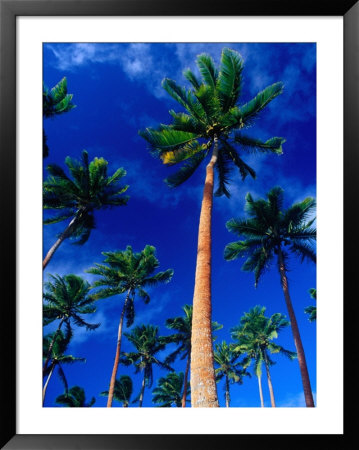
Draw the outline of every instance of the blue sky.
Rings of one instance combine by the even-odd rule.
[[[242,314],[257,304],[265,306],[267,315],[278,312],[287,313],[276,267],[266,274],[256,289],[253,275],[240,271],[241,261],[226,262],[223,258],[224,246],[237,238],[226,230],[225,223],[233,217],[243,217],[244,195],[250,191],[254,197],[264,196],[273,186],[280,185],[285,191],[286,207],[294,202],[316,194],[316,44],[239,44],[235,43],[167,44],[83,44],[44,44],[43,55],[44,83],[51,88],[65,75],[69,90],[77,107],[69,113],[44,122],[50,153],[43,166],[46,178],[46,164],[55,163],[63,166],[66,155],[79,159],[83,148],[89,152],[90,159],[101,156],[108,160],[110,174],[119,167],[125,168],[130,199],[127,206],[96,212],[97,226],[84,246],[78,247],[65,240],[45,270],[44,281],[51,274],[75,273],[93,282],[96,277],[83,272],[95,263],[103,260],[102,251],[122,250],[129,244],[136,251],[141,251],[147,243],[156,247],[161,270],[174,268],[174,276],[169,284],[152,288],[150,305],[137,301],[135,325],[151,323],[160,326],[160,334],[171,334],[164,325],[166,318],[181,315],[183,304],[192,304],[198,225],[205,169],[204,165],[183,185],[175,189],[168,188],[162,180],[172,171],[150,155],[146,143],[138,134],[138,129],[170,122],[169,109],[181,110],[161,87],[163,77],[172,78],[180,84],[187,84],[181,72],[188,67],[196,71],[195,58],[200,53],[209,53],[218,65],[222,48],[226,46],[238,51],[244,59],[244,83],[240,103],[245,103],[268,85],[282,80],[285,91],[266,108],[250,131],[251,135],[266,140],[274,136],[284,137],[283,155],[245,155],[243,159],[257,171],[257,179],[241,180],[234,170],[230,189],[231,198],[215,198],[213,211],[212,278],[213,319],[224,325],[217,333],[217,342],[230,340],[230,328],[237,325]],[[123,299],[114,297],[97,302],[97,311],[90,320],[102,323],[96,331],[90,332],[77,328],[68,353],[86,358],[86,362],[64,368],[70,386],[77,385],[84,387],[87,398],[96,397],[95,406],[106,406],[106,398],[98,396],[100,392],[108,388],[114,357],[118,323]],[[316,393],[316,327],[302,310],[313,302],[307,292],[316,285],[316,270],[315,265],[291,259],[289,275],[290,290],[305,350],[313,392]],[[275,364],[271,371],[277,406],[304,406],[298,361],[290,362],[283,357],[274,355]],[[260,407],[257,380],[245,378],[244,384],[231,386],[231,407]],[[66,223],[44,226],[44,252],[48,250]],[[57,376],[49,384],[45,406],[54,406],[54,399],[64,390]],[[290,350],[295,350],[290,328],[279,334],[277,342]],[[130,374],[135,382],[134,398],[139,391],[140,375],[134,375],[132,368],[120,366],[117,375]],[[224,407],[223,381],[218,386],[219,404]],[[263,375],[265,405],[270,406],[267,384]],[[147,389],[143,406],[151,406],[151,391]],[[122,351],[129,351],[133,348],[124,337]],[[184,361],[178,361],[174,366],[177,371],[184,371]],[[167,373],[155,367],[155,387],[157,378]],[[44,333],[54,329],[49,325]]]

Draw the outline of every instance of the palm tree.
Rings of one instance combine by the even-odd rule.
[[[315,262],[316,258],[313,246],[316,238],[316,231],[313,225],[315,219],[308,220],[315,207],[315,200],[309,197],[300,202],[294,204],[286,210],[282,210],[283,206],[283,190],[279,187],[274,187],[267,195],[267,200],[261,199],[254,201],[251,195],[247,194],[245,207],[250,217],[246,219],[231,219],[226,225],[228,230],[240,236],[244,236],[247,240],[229,243],[225,249],[225,260],[232,260],[242,256],[247,258],[241,270],[254,272],[256,286],[263,272],[268,269],[275,256],[277,261],[281,283],[288,312],[298,358],[306,403],[306,407],[314,407],[314,403],[304,351],[295,314],[290,296],[287,275],[287,261],[290,253],[301,258],[301,263],[305,259]]]
[[[43,84],[43,118],[52,118],[60,114],[66,113],[77,106],[72,103],[73,94],[67,94],[67,80],[65,76],[59,83],[58,83],[50,90]],[[44,158],[48,156],[49,150],[47,143],[47,137],[43,128],[43,156]]]
[[[217,381],[220,381],[224,376],[225,380],[225,397],[226,407],[230,407],[230,383],[236,383],[243,384],[243,376],[250,376],[246,369],[247,365],[246,360],[238,361],[241,352],[234,352],[228,344],[223,340],[222,343],[215,346],[214,359],[216,367],[215,372]]]
[[[250,309],[240,320],[240,325],[231,329],[231,335],[233,339],[237,340],[238,344],[233,346],[233,351],[248,352],[255,361],[255,372],[258,377],[261,373],[261,366],[263,361],[265,366],[272,407],[275,407],[275,403],[274,394],[270,372],[270,368],[274,363],[268,354],[279,353],[287,357],[292,360],[297,356],[295,352],[292,352],[273,342],[273,339],[277,338],[280,331],[290,324],[281,313],[276,313],[269,317],[264,316],[266,308],[258,305]],[[263,398],[261,393],[261,405],[263,406]]]
[[[184,386],[184,376],[183,372],[178,373],[174,372],[170,372],[166,377],[159,378],[158,382],[158,386],[152,391],[153,397],[153,403],[158,404],[159,407],[170,407],[173,405],[177,407],[183,407],[183,398],[186,398],[190,393],[189,386],[186,386],[187,392],[185,397],[183,392]]]
[[[101,253],[106,257],[103,264],[95,264],[95,266],[86,271],[92,274],[99,275],[101,278],[93,283],[93,287],[104,287],[96,292],[95,298],[99,299],[117,295],[126,294],[120,318],[117,337],[116,351],[112,374],[110,382],[108,402],[106,406],[111,407],[114,393],[115,383],[119,362],[121,347],[121,342],[123,323],[124,318],[126,315],[128,327],[132,325],[134,318],[134,300],[136,293],[140,296],[146,304],[150,301],[150,297],[145,288],[161,283],[166,283],[170,281],[173,275],[173,270],[169,269],[163,272],[154,273],[159,264],[156,254],[156,248],[147,244],[142,252],[134,253],[131,246],[127,246],[126,251],[106,252]]]
[[[72,386],[68,391],[68,392],[58,396],[55,400],[55,402],[62,405],[66,407],[91,407],[96,401],[93,396],[91,400],[88,404],[86,401],[85,392],[83,388],[78,386]]]
[[[117,400],[121,403],[123,407],[129,407],[130,400],[133,390],[133,385],[132,380],[128,375],[124,375],[115,380],[115,384],[113,396],[113,400]],[[109,396],[109,391],[104,391],[99,395],[105,396]]]
[[[188,376],[190,367],[191,345],[192,321],[193,306],[186,304],[183,308],[185,314],[183,316],[167,319],[166,324],[167,328],[178,331],[176,333],[166,337],[167,342],[179,344],[175,351],[168,355],[166,362],[172,364],[179,355],[181,360],[186,359],[186,367],[184,377],[184,385],[182,403],[182,407],[186,407],[186,403]],[[212,332],[220,329],[224,327],[216,322],[212,322]]]
[[[71,322],[80,327],[86,327],[86,330],[93,330],[99,327],[101,323],[91,324],[83,319],[82,315],[95,313],[96,309],[93,305],[94,298],[88,295],[90,288],[90,284],[80,277],[73,274],[69,274],[62,277],[58,275],[49,275],[52,281],[45,283],[45,291],[43,296],[46,303],[43,306],[43,321],[44,327],[56,320],[60,321],[49,346],[43,369],[45,371],[47,367],[55,340],[61,329],[62,325],[66,325],[66,338],[69,342],[73,333]]]
[[[308,320],[311,322],[316,321],[317,310],[316,306],[309,306],[305,308],[304,311],[307,314],[309,314],[309,316]],[[316,290],[315,288],[311,288],[309,291],[309,293],[312,299],[316,300]]]
[[[77,239],[76,244],[82,245],[87,241],[95,224],[94,211],[108,207],[126,205],[129,197],[122,195],[129,187],[118,184],[127,173],[123,168],[118,168],[112,176],[107,175],[108,162],[103,158],[95,158],[89,163],[88,153],[84,150],[80,162],[69,157],[64,160],[72,177],[68,177],[62,168],[54,164],[46,167],[50,175],[44,183],[43,198],[44,209],[62,210],[53,217],[44,220],[44,224],[54,224],[72,218],[69,223],[48,252],[43,262],[43,269],[47,266],[53,255],[62,242],[68,238]]]
[[[44,404],[47,387],[53,373],[57,367],[58,374],[65,387],[65,393],[69,392],[68,391],[68,385],[66,377],[62,367],[63,364],[72,364],[78,361],[86,362],[86,359],[84,358],[73,357],[72,355],[63,355],[68,345],[68,340],[60,330],[55,337],[54,333],[50,334],[44,337],[43,342],[43,357],[46,358],[49,352],[50,346],[54,338],[55,338],[54,342],[52,346],[50,359],[50,363],[44,372],[44,376],[47,376],[47,379],[43,388],[43,404]]]
[[[254,178],[256,173],[241,158],[237,149],[281,154],[284,139],[275,137],[263,142],[245,135],[241,130],[253,124],[254,120],[267,104],[281,93],[283,89],[282,83],[276,83],[266,88],[246,104],[239,106],[238,101],[241,92],[243,63],[241,55],[226,47],[222,51],[220,69],[216,68],[210,55],[202,54],[197,57],[197,63],[201,76],[200,80],[188,68],[183,74],[192,86],[190,90],[180,86],[175,81],[165,78],[161,84],[171,97],[179,103],[186,113],[170,111],[173,120],[171,125],[162,125],[157,129],[148,128],[138,133],[150,144],[153,155],[159,157],[166,166],[182,163],[181,168],[165,180],[170,187],[177,187],[189,178],[204,160],[208,157],[199,225],[196,270],[193,304],[193,321],[191,371],[192,407],[218,407],[211,332],[211,222],[213,198],[214,166],[218,174],[218,186],[215,195],[229,197],[228,184],[231,171],[236,166],[243,180],[249,174]]]
[[[140,326],[136,326],[131,333],[124,333],[128,340],[133,344],[137,351],[138,352],[125,352],[123,357],[120,362],[127,366],[133,364],[135,367],[135,373],[143,372],[143,376],[140,394],[135,401],[139,400],[139,407],[142,407],[144,395],[145,387],[152,387],[153,381],[153,365],[157,365],[161,368],[168,370],[173,371],[167,362],[159,360],[156,355],[166,347],[166,341],[164,337],[158,335],[159,330],[157,326],[147,325],[142,325]]]

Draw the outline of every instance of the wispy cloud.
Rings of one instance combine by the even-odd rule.
[[[277,406],[280,407],[304,407],[306,406],[305,401],[304,394],[305,393],[301,392],[300,393],[293,395],[288,395],[284,400],[277,402]],[[316,406],[317,403],[317,399],[316,392],[313,392],[314,402]]]

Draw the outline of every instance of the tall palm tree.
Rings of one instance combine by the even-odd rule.
[[[51,350],[50,363],[44,372],[44,376],[48,378],[44,384],[42,398],[43,396],[43,405],[45,400],[46,392],[50,379],[56,368],[59,376],[64,385],[66,394],[68,391],[68,385],[66,377],[62,367],[63,364],[72,364],[78,361],[86,362],[86,359],[84,358],[73,357],[72,355],[63,355],[68,345],[68,340],[60,330],[57,334]],[[49,348],[54,338],[54,333],[48,335],[44,337],[43,342],[43,357],[46,358],[49,352]]]
[[[188,380],[188,376],[190,368],[191,346],[192,320],[193,306],[186,304],[183,308],[184,312],[184,316],[180,316],[166,320],[166,324],[167,328],[178,331],[176,333],[166,337],[167,343],[175,343],[179,345],[176,350],[168,355],[166,362],[172,364],[179,355],[181,360],[186,359],[186,367],[184,377],[184,385],[182,403],[182,407],[186,407],[186,401]],[[212,332],[220,329],[224,326],[216,322],[212,322]]]
[[[120,184],[120,180],[127,174],[123,168],[118,168],[112,176],[107,175],[108,162],[103,158],[95,158],[89,163],[88,153],[84,149],[80,162],[67,156],[65,163],[70,171],[71,177],[67,176],[63,169],[55,164],[46,167],[50,175],[44,183],[43,192],[43,201],[44,209],[62,210],[53,217],[44,220],[44,224],[51,224],[60,222],[67,219],[71,220],[47,254],[43,262],[43,269],[47,266],[53,255],[64,240],[68,238],[77,239],[76,244],[82,245],[87,241],[95,224],[94,211],[108,207],[126,205],[129,197],[122,195],[129,188]]]
[[[138,133],[150,144],[153,155],[159,157],[165,165],[182,164],[181,168],[165,180],[170,187],[177,187],[189,178],[203,161],[207,160],[206,173],[200,217],[198,239],[196,270],[193,303],[193,322],[191,368],[192,407],[218,407],[211,332],[211,223],[215,166],[218,174],[218,187],[214,195],[229,197],[228,184],[231,171],[236,166],[243,180],[248,174],[255,178],[255,171],[242,160],[239,150],[257,151],[281,154],[284,139],[275,137],[264,142],[244,134],[243,129],[253,124],[254,120],[267,104],[281,93],[283,89],[282,83],[276,83],[266,88],[245,105],[239,105],[238,101],[242,88],[242,78],[243,62],[241,56],[234,50],[223,48],[219,70],[215,66],[211,57],[205,53],[197,56],[197,65],[201,74],[200,79],[188,69],[183,74],[192,86],[189,90],[176,84],[176,82],[167,78],[163,80],[162,86],[168,93],[186,112],[169,111],[174,121],[169,125],[162,125],[157,129],[148,128]]]
[[[96,400],[93,396],[89,403],[86,402],[85,392],[83,388],[78,386],[73,386],[67,391],[69,392],[59,395],[55,400],[55,402],[62,405],[66,407],[92,407]]]
[[[135,373],[143,372],[143,376],[140,393],[137,399],[139,400],[139,407],[142,407],[144,395],[145,387],[151,387],[153,383],[153,365],[157,365],[161,368],[172,371],[174,371],[167,362],[159,360],[156,355],[166,347],[166,341],[164,337],[158,335],[159,330],[157,326],[147,325],[143,325],[139,326],[136,326],[131,333],[124,333],[128,340],[133,344],[137,351],[138,352],[124,352],[120,362],[127,366],[133,364],[135,367]]]
[[[153,397],[152,401],[160,407],[170,407],[173,405],[177,407],[183,407],[183,398],[186,398],[190,394],[190,390],[188,385],[186,386],[187,394],[185,397],[183,393],[184,385],[184,373],[182,372],[178,373],[174,372],[170,372],[166,377],[159,378],[157,387],[152,391]]]
[[[273,342],[273,339],[277,338],[280,331],[290,324],[281,313],[276,313],[269,317],[264,316],[266,308],[256,305],[240,319],[240,325],[231,329],[231,335],[233,339],[237,340],[237,345],[233,345],[233,351],[248,352],[252,357],[255,362],[255,366],[254,370],[257,376],[261,374],[261,366],[263,361],[266,370],[269,392],[270,392],[271,406],[275,408],[275,401],[273,387],[270,372],[270,367],[275,363],[270,359],[270,354],[275,353],[279,353],[287,357],[292,360],[297,356],[295,352],[290,351]],[[261,403],[263,407],[263,399],[261,393]]]
[[[106,252],[101,253],[106,257],[103,264],[95,264],[95,266],[86,271],[92,274],[99,275],[101,278],[93,283],[93,287],[102,287],[94,296],[99,299],[121,294],[126,293],[119,322],[115,358],[110,383],[107,407],[111,407],[115,388],[115,383],[120,357],[123,322],[125,315],[127,319],[127,326],[132,325],[134,318],[134,300],[136,294],[143,299],[146,304],[150,301],[150,297],[145,288],[161,283],[166,283],[170,281],[173,275],[173,270],[169,269],[163,272],[154,273],[159,266],[159,262],[156,256],[156,248],[147,244],[141,252],[134,253],[131,246],[127,246],[126,251]]]
[[[243,376],[250,376],[250,373],[246,369],[247,365],[245,360],[238,361],[241,352],[234,352],[230,346],[223,340],[222,343],[215,346],[214,359],[216,368],[215,371],[217,381],[219,381],[223,378],[225,378],[225,397],[226,407],[230,407],[230,383],[236,383],[243,384]]]
[[[123,407],[129,407],[130,400],[133,390],[133,386],[132,379],[127,375],[122,375],[120,378],[115,380],[115,384],[113,396],[113,400],[115,400],[121,403]],[[109,391],[104,391],[99,395],[105,396],[109,396]]]
[[[241,256],[247,258],[241,269],[254,272],[256,286],[263,272],[268,269],[275,258],[277,263],[282,287],[290,321],[297,353],[303,386],[305,399],[307,407],[314,407],[314,403],[306,361],[304,350],[289,290],[287,275],[287,262],[290,254],[300,257],[301,261],[305,259],[315,262],[316,258],[314,247],[314,243],[316,239],[316,230],[313,226],[315,219],[309,219],[315,207],[315,200],[309,197],[300,202],[294,204],[286,210],[283,210],[283,190],[279,187],[275,187],[267,193],[267,200],[261,199],[254,201],[251,195],[247,194],[245,207],[249,215],[249,219],[231,219],[226,225],[228,230],[240,236],[244,236],[247,240],[229,243],[225,249],[225,259],[232,260]]]
[[[80,277],[73,274],[69,274],[62,277],[58,275],[48,275],[52,281],[45,283],[45,291],[43,295],[45,302],[43,306],[43,322],[44,326],[48,325],[56,320],[59,320],[58,326],[50,343],[43,369],[45,371],[47,367],[55,340],[60,331],[62,326],[66,325],[66,338],[69,342],[73,333],[72,327],[72,323],[81,327],[86,327],[87,330],[93,330],[99,327],[101,323],[91,324],[83,319],[82,315],[95,313],[96,309],[93,303],[95,298],[89,295],[90,284],[85,280]]]
[[[72,103],[73,94],[67,94],[67,81],[66,76],[50,90],[43,84],[43,118],[52,118],[60,114],[66,113],[77,106]],[[49,153],[49,149],[47,143],[47,137],[45,132],[43,128],[43,158],[47,157]]]
[[[309,316],[308,320],[311,322],[316,321],[317,311],[317,307],[315,306],[309,306],[305,308],[304,311],[307,314],[309,314]],[[315,300],[316,300],[316,290],[315,288],[311,288],[309,291],[309,293],[312,299]]]

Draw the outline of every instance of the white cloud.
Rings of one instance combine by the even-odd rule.
[[[304,394],[305,393],[301,392],[300,393],[292,395],[288,395],[285,399],[279,402],[277,402],[277,406],[280,407],[306,407],[305,401]],[[317,403],[316,392],[313,392],[314,402],[315,406]]]

